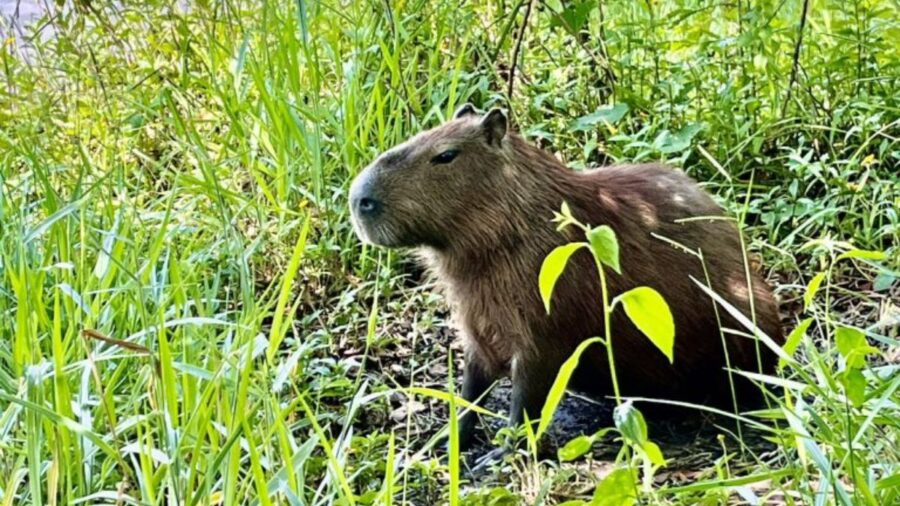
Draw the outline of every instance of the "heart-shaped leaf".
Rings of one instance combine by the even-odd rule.
[[[655,290],[649,287],[643,286],[632,289],[616,298],[623,303],[626,313],[631,320],[668,359],[671,364],[674,360],[674,339],[675,335],[674,320],[668,305],[662,296]]]
[[[865,400],[865,396],[866,380],[861,370],[853,368],[849,368],[841,373],[839,378],[845,390],[847,398],[849,399],[854,407],[861,407]]]
[[[539,289],[546,310],[549,315],[550,311],[550,304],[553,291],[556,283],[559,277],[562,273],[567,263],[570,256],[578,250],[588,245],[582,242],[576,242],[557,247],[549,253],[542,263],[539,275]]]
[[[619,249],[617,239],[614,230],[607,225],[603,225],[590,229],[587,235],[589,240],[592,252],[599,261],[613,269],[617,273],[621,274],[619,259]]]
[[[858,329],[850,327],[839,327],[836,331],[836,343],[839,353],[845,358],[848,368],[858,369],[864,367],[866,363],[866,355],[873,352],[877,353],[877,349],[868,345],[867,341],[863,332]]]

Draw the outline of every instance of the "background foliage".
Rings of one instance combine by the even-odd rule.
[[[5,504],[87,501],[210,504],[256,501],[300,504],[457,501],[447,467],[428,451],[424,414],[398,386],[446,389],[446,326],[438,297],[408,281],[405,256],[363,248],[350,230],[345,195],[351,178],[380,151],[445,118],[461,102],[507,107],[521,131],[577,168],[620,161],[667,160],[703,182],[742,222],[777,286],[790,326],[809,318],[795,345],[799,367],[786,366],[779,379],[796,381],[768,415],[780,429],[776,452],[752,456],[748,469],[731,469],[728,449],[694,487],[664,484],[642,493],[648,502],[722,501],[731,494],[781,494],[802,502],[888,504],[898,497],[897,313],[900,237],[900,29],[897,0],[563,2],[522,0],[361,2],[205,1],[189,4],[157,1],[50,5],[46,15],[25,27],[4,22],[0,67],[0,493]],[[524,461],[514,465],[513,488],[473,490],[461,500],[481,504],[589,499],[597,477],[571,466]],[[837,324],[857,327],[879,351],[862,363],[851,361],[834,344]],[[849,405],[842,389],[862,376],[864,399]],[[771,481],[764,491],[751,491],[736,477],[755,474]],[[884,252],[837,261],[839,254],[854,248]],[[436,410],[444,403],[417,395]]]

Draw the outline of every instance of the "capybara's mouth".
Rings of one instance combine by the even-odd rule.
[[[351,211],[351,219],[355,233],[364,243],[385,247],[399,247],[404,245],[397,235],[392,229],[389,224],[382,220],[369,220],[361,218]]]

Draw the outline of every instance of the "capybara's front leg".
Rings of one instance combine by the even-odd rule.
[[[519,357],[513,362],[512,373],[512,394],[510,404],[509,423],[511,427],[516,427],[522,424],[526,418],[532,423],[540,418],[542,409],[554,380],[557,368],[551,366],[548,357],[525,359]]]
[[[472,353],[467,353],[463,375],[462,398],[473,405],[484,394],[495,379]],[[470,409],[461,415],[459,422],[459,442],[461,451],[470,448],[475,435],[475,426],[477,419],[477,413]]]
[[[545,360],[532,362],[525,360],[518,359],[513,362],[512,373],[512,393],[510,402],[509,425],[516,428],[523,423],[526,417],[531,423],[539,420],[543,406],[555,378],[556,367],[548,366],[549,361]],[[472,470],[473,475],[479,474],[491,464],[500,460],[515,448],[510,441],[506,441],[501,447],[497,448],[480,458]]]

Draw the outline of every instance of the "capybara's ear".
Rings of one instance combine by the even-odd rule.
[[[469,115],[473,115],[477,113],[474,107],[471,103],[466,103],[459,107],[454,114],[453,118],[456,119]]]
[[[507,131],[507,118],[505,113],[499,108],[493,108],[484,117],[481,124],[483,130],[488,144],[499,146]]]

